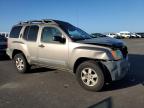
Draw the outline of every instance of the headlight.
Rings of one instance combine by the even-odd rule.
[[[115,50],[111,51],[112,55],[115,60],[118,60],[123,59],[123,56],[120,50]]]

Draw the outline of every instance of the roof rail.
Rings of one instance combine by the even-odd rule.
[[[45,23],[56,23],[54,20],[50,19],[43,19],[41,20]]]
[[[44,19],[40,20],[31,20],[18,23],[21,25],[22,24],[29,24],[42,23],[52,23],[56,24],[57,23],[53,20],[49,19]]]

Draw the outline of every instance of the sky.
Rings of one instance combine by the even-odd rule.
[[[78,27],[79,27],[89,33],[100,32],[102,33],[107,32],[132,31],[130,32],[144,32],[144,0],[0,0],[0,32],[9,32],[12,26],[17,23],[21,21],[40,19],[55,19],[59,20],[66,21]]]

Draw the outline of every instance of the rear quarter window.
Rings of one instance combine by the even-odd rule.
[[[13,27],[10,33],[10,36],[8,37],[13,38],[19,38],[19,35],[22,28],[22,26],[17,26]]]

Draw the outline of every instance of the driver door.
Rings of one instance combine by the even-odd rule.
[[[41,36],[38,49],[38,58],[39,62],[45,65],[55,67],[61,68],[65,68],[67,63],[68,53],[68,47],[67,40],[65,43],[57,42],[59,41],[54,41],[54,36],[62,36],[62,33],[60,29],[56,27],[52,26],[44,26],[41,31]]]

